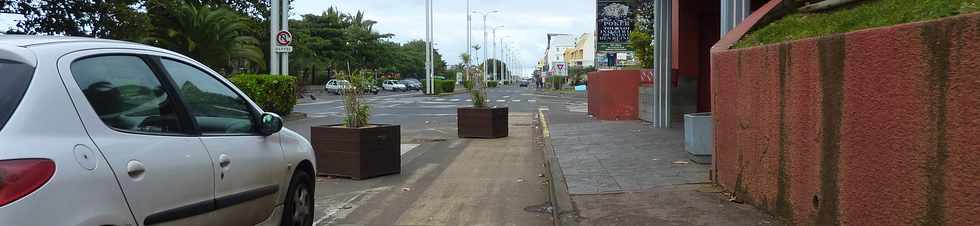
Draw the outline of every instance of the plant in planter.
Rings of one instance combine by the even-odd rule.
[[[473,81],[473,86],[466,87],[473,101],[473,106],[469,107],[457,108],[457,116],[458,136],[462,138],[485,138],[489,139],[507,137],[508,135],[508,107],[487,107],[486,98],[486,84],[482,75],[472,75],[470,67],[464,70],[469,81]],[[461,58],[467,66],[470,58],[468,54],[463,54]]]
[[[369,124],[370,108],[363,102],[361,97],[372,83],[369,81],[370,76],[357,72],[343,78],[349,81],[349,87],[344,87],[341,92],[344,104],[346,116],[342,124],[311,127],[311,141],[316,152],[318,173],[320,175],[348,177],[357,180],[386,175],[400,173],[400,126],[396,125]]]

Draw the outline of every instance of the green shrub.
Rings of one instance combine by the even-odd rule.
[[[507,80],[503,81],[502,80],[503,85],[511,85],[511,81]]]
[[[264,110],[278,114],[284,117],[291,113],[297,101],[295,90],[295,78],[291,76],[275,75],[242,74],[231,77],[230,81],[254,101]]]
[[[455,85],[456,81],[454,80],[435,80],[434,82],[434,86],[438,93],[450,93],[454,92],[455,88]]]
[[[467,81],[464,81],[463,84],[465,89],[468,90],[472,90],[474,87],[474,82],[471,80]]]
[[[488,81],[487,83],[487,87],[492,88],[496,88],[498,85],[498,81]]]
[[[563,84],[565,84],[567,78],[564,76],[551,76],[553,77],[548,77],[547,80],[552,86],[555,89],[562,89]]]
[[[444,93],[449,93],[454,92],[455,88],[456,84],[455,86],[456,81],[454,80],[433,80],[433,82],[434,90],[435,94]],[[422,81],[422,85],[421,89],[424,90],[422,91],[427,90],[425,81]]]

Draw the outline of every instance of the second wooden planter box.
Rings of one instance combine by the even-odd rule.
[[[496,108],[477,108],[467,107],[467,108],[457,108],[458,136],[462,138],[481,138],[490,139],[508,137],[508,107]]]
[[[357,180],[386,175],[400,173],[400,125],[374,125],[362,128],[348,128],[341,125],[328,125],[311,127],[311,141],[316,153],[318,175],[348,177]]]

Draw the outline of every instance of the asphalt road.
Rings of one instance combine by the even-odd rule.
[[[488,90],[488,105],[509,107],[511,119],[511,136],[503,139],[487,140],[458,139],[456,133],[456,107],[472,106],[469,95],[464,93],[441,96],[426,96],[416,92],[384,92],[377,96],[371,95],[365,97],[372,109],[371,123],[402,125],[402,174],[358,181],[346,179],[321,177],[317,179],[316,200],[316,225],[394,225],[398,224],[419,225],[552,225],[550,214],[534,210],[548,201],[548,187],[538,175],[547,174],[540,151],[534,150],[531,144],[531,119],[540,111],[559,111],[569,114],[585,114],[586,106],[582,98],[569,98],[538,92],[528,88],[502,87]],[[293,110],[309,115],[306,119],[288,121],[285,126],[308,137],[310,126],[338,124],[343,120],[343,108],[341,97],[320,93],[315,100],[305,99]]]

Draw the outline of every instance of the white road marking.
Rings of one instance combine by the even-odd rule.
[[[471,102],[474,100],[470,99],[467,99],[466,102]]]
[[[452,99],[449,101],[456,102],[460,101],[460,99]]]
[[[511,101],[516,103],[517,102],[521,102],[521,100],[513,100]]]
[[[503,98],[508,99],[506,98],[510,98],[510,96],[503,96]]]
[[[400,147],[401,156],[409,152],[419,146],[421,145],[419,144],[401,144]]]
[[[530,100],[527,101],[529,102],[537,102],[537,100],[530,99]]]
[[[435,99],[435,101],[443,101],[447,100],[442,98],[439,98]]]
[[[506,102],[506,100],[497,100],[497,102]]]

